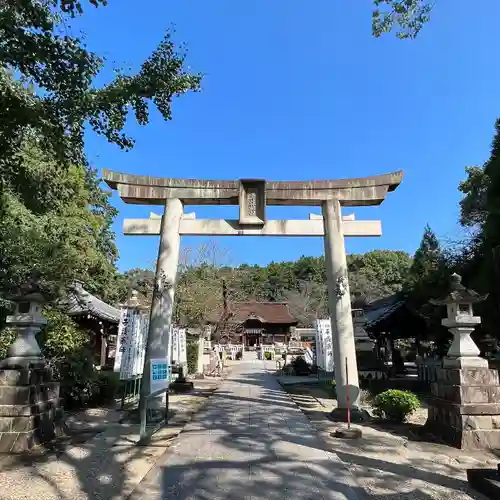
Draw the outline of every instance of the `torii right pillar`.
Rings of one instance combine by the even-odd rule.
[[[342,223],[341,205],[337,199],[331,199],[323,202],[322,209],[323,213],[325,256],[325,262],[328,291],[328,303],[331,320],[336,387],[338,407],[332,412],[332,418],[343,421],[347,421],[347,408],[351,410],[351,420],[356,421],[363,420],[366,414],[359,407],[360,394],[351,306],[351,301],[347,270],[347,263]]]

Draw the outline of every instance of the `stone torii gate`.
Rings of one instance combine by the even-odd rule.
[[[370,177],[335,180],[295,181],[268,181],[260,179],[244,179],[229,181],[158,178],[125,174],[104,170],[103,178],[110,188],[116,189],[124,202],[131,204],[164,206],[164,216],[151,215],[150,219],[128,219],[124,221],[124,233],[128,235],[160,235],[160,241],[156,272],[156,282],[152,305],[148,347],[145,359],[166,357],[173,305],[181,235],[253,236],[323,236],[328,289],[328,302],[332,325],[336,385],[340,418],[344,415],[348,406],[345,360],[348,366],[350,406],[355,413],[359,408],[359,384],[354,339],[344,237],[381,236],[381,221],[356,221],[353,216],[342,216],[341,207],[380,205],[385,199],[388,192],[396,189],[404,176],[402,171]],[[282,205],[322,206],[322,216],[310,214],[309,220],[266,220],[267,205]],[[184,214],[184,205],[239,205],[239,220],[197,219],[194,214]],[[149,390],[149,377],[144,377],[144,390]],[[149,366],[145,366],[145,373],[149,373]]]

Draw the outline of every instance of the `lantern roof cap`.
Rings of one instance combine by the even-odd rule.
[[[456,273],[453,273],[450,278],[450,290],[444,298],[440,299],[431,299],[429,303],[436,305],[461,304],[472,304],[484,301],[488,296],[488,294],[482,295],[471,289],[467,289],[462,283],[462,277]]]

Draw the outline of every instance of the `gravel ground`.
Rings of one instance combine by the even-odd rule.
[[[73,435],[68,439],[59,441],[49,449],[38,449],[24,456],[0,456],[0,500],[119,500],[127,497],[161,456],[166,452],[182,428],[194,413],[201,408],[211,390],[219,384],[220,380],[205,381],[195,382],[195,388],[201,386],[202,394],[172,395],[170,401],[171,407],[176,413],[169,426],[160,430],[148,446],[137,446],[138,437],[138,425],[120,425],[121,412],[111,409],[91,409],[67,415],[66,421]]]
[[[483,496],[469,488],[466,477],[466,468],[496,468],[500,458],[489,451],[463,451],[441,444],[416,440],[410,433],[397,429],[374,425],[357,426],[363,430],[363,439],[353,441],[337,439],[330,434],[343,424],[332,423],[326,416],[336,405],[336,401],[319,388],[309,385],[287,387],[288,392],[300,394],[292,397],[315,425],[320,435],[331,451],[337,454],[341,460],[348,464],[357,481],[371,500],[486,500]],[[424,406],[412,416],[406,429],[413,427],[417,429],[425,423],[427,416],[427,410]],[[303,401],[308,394],[311,398],[308,404]],[[370,410],[369,406],[365,404],[365,409]]]

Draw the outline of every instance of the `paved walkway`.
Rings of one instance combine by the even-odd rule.
[[[283,391],[273,376],[266,372],[262,360],[236,363],[231,375],[179,437],[177,442],[152,469],[138,486],[130,498],[134,500],[177,499],[209,500],[226,499],[236,500],[243,499],[308,499],[361,500],[363,497],[349,471],[336,455],[329,452],[317,437],[315,428]]]
[[[24,456],[8,455],[0,455],[0,500],[122,500],[128,497],[156,462],[161,459],[171,444],[173,439],[191,418],[190,413],[195,412],[204,404],[209,392],[220,382],[213,379],[195,381],[196,392],[184,395],[171,395],[170,407],[174,414],[170,421],[170,425],[157,432],[148,446],[136,446],[139,439],[139,425],[121,425],[116,422],[121,414],[102,410],[89,410],[67,418],[68,424],[75,430],[79,430],[70,441],[59,442],[52,452],[42,449],[34,450],[33,454]],[[106,430],[90,438],[95,431],[85,432],[91,429],[106,426]]]

